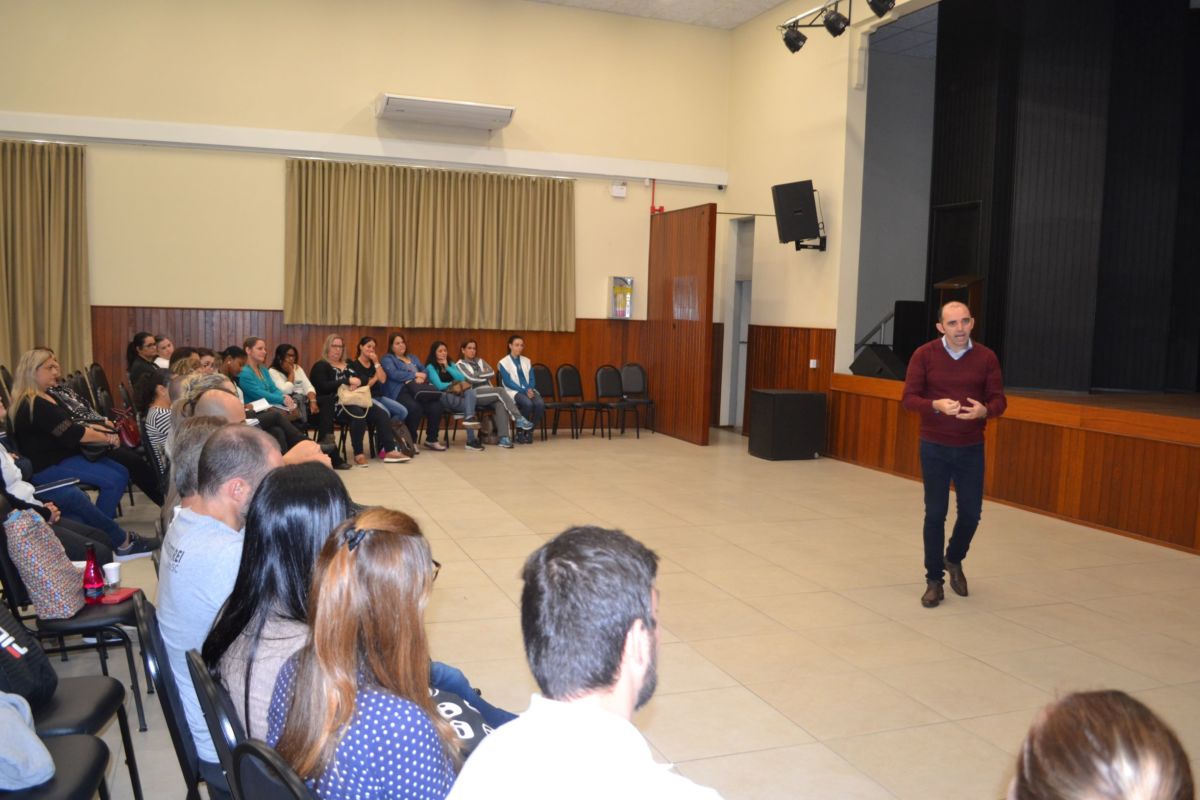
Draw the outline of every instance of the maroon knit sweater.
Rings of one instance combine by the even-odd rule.
[[[950,446],[965,446],[983,442],[986,419],[962,420],[935,412],[932,406],[934,400],[946,398],[959,401],[966,408],[970,397],[987,406],[988,418],[1002,415],[1006,408],[1000,365],[994,352],[978,342],[956,362],[946,351],[942,341],[939,337],[923,345],[915,351],[908,364],[902,403],[905,409],[921,414],[920,439]]]

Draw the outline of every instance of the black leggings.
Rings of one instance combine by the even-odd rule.
[[[113,551],[106,533],[90,526],[64,518],[51,526],[62,544],[68,558],[73,561],[86,561],[86,549],[89,544],[94,547],[98,564],[103,565],[113,561]]]
[[[442,393],[438,391],[410,381],[404,388],[397,399],[408,411],[405,423],[411,434],[414,442],[418,441],[418,428],[422,418],[426,419],[426,437],[429,442],[437,441],[441,419],[445,410],[441,400]]]
[[[130,448],[121,446],[105,452],[104,456],[117,462],[126,468],[133,483],[155,504],[161,506],[165,500],[159,482],[158,475],[143,458]],[[151,445],[147,442],[145,446]]]
[[[369,425],[374,431],[377,445],[385,451],[390,452],[396,449],[396,442],[392,431],[390,415],[382,408],[373,404],[367,409],[352,407],[348,410],[338,404],[334,417],[337,422],[348,426],[353,451],[356,456],[363,453],[363,438]]]

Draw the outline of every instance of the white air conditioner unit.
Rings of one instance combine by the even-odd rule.
[[[491,130],[502,128],[510,123],[515,112],[514,107],[396,95],[383,93],[376,100],[376,117],[385,120]]]

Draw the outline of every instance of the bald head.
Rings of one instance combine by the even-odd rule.
[[[223,389],[210,389],[199,396],[194,407],[194,415],[199,416],[215,416],[224,418],[229,422],[235,424],[242,424],[246,419],[244,406],[237,396]]]
[[[939,314],[939,322],[945,322],[948,313],[958,316],[963,316],[970,317],[971,312],[968,306],[964,303],[960,301],[951,301],[942,305]]]

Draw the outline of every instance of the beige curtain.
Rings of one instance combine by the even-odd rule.
[[[287,165],[287,206],[285,260],[285,323],[290,324],[342,324],[518,330],[573,331],[575,321],[574,184],[571,180],[406,167],[291,159]]]
[[[48,346],[56,351],[65,370],[83,368],[91,361],[91,322],[88,284],[84,146],[13,141],[0,141],[0,288],[3,318],[0,322],[0,358],[12,370],[22,352],[35,346]]]

